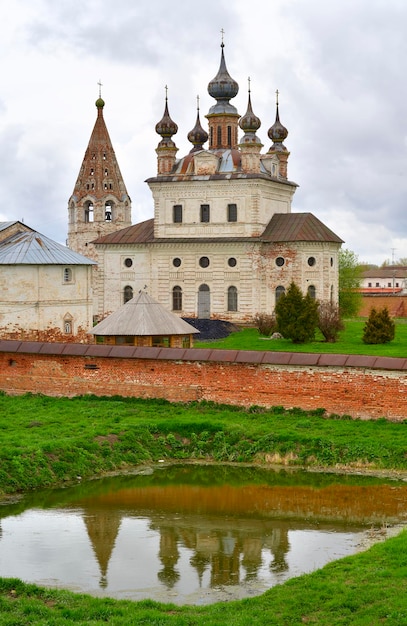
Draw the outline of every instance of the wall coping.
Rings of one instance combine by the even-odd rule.
[[[54,342],[44,342],[9,340],[0,340],[0,352],[4,353],[69,356],[80,356],[90,358],[115,358],[215,362],[242,363],[249,364],[291,366],[357,368],[402,371],[407,371],[407,358],[338,354],[259,351],[228,350],[204,348],[170,348],[126,346],[95,344],[82,344]]]

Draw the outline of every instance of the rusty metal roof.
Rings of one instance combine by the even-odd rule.
[[[339,237],[311,213],[275,213],[272,217],[269,223],[261,236],[261,240],[273,242],[291,242],[295,241],[326,242],[343,243],[343,240]]]
[[[176,315],[168,311],[160,304],[154,300],[146,293],[141,291],[137,296],[133,298],[90,330],[90,334],[102,336],[149,336],[172,335],[186,335],[198,333],[200,332]]]
[[[317,241],[343,243],[341,239],[311,213],[290,213],[286,214],[274,214],[262,235],[251,237],[213,237],[186,237],[170,238],[162,237],[154,238],[154,218],[96,239],[91,243],[100,244],[126,244],[149,243],[167,243],[174,244],[181,243],[196,244],[219,243],[240,243],[261,241],[278,242],[308,241],[317,242]]]
[[[101,237],[91,242],[98,244],[124,244],[143,243],[152,242],[154,239],[154,219],[153,218],[120,230],[110,234]]]
[[[43,265],[47,264],[62,265],[95,265],[95,262],[81,255],[37,232],[31,230],[18,232],[0,242],[0,265],[7,265],[23,264],[28,265]]]

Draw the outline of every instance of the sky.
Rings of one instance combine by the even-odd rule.
[[[228,72],[239,83],[239,93],[232,101],[242,116],[246,112],[248,76],[250,81],[253,110],[263,123],[257,133],[267,151],[272,143],[266,133],[275,120],[275,91],[279,90],[280,119],[289,132],[285,144],[289,151],[288,178],[299,185],[293,200],[292,212],[311,212],[344,240],[344,247],[355,252],[360,262],[378,263],[407,257],[407,2],[403,0],[210,0],[204,2],[185,0],[0,0],[2,23],[0,102],[1,187],[3,198],[0,221],[19,220],[58,242],[66,243],[69,202],[95,120],[99,80],[105,104],[104,116],[131,202],[133,224],[154,216],[152,197],[145,180],[156,174],[156,148],[160,139],[154,128],[163,115],[166,84],[170,113],[179,130],[174,137],[181,158],[192,148],[186,136],[196,123],[196,99],[199,94],[202,126],[206,125],[205,115],[214,102],[207,92],[207,84],[218,73],[222,28],[224,32],[225,55]]]

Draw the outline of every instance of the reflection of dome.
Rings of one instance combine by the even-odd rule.
[[[224,55],[224,45],[222,42],[221,47],[221,57],[220,66],[217,75],[208,83],[208,91],[209,95],[216,99],[217,103],[210,108],[209,114],[224,113],[231,113],[236,114],[237,112],[236,108],[228,102],[229,100],[237,95],[239,88],[238,83],[233,79],[232,79],[227,70]]]

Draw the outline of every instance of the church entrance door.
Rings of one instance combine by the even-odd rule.
[[[198,297],[198,319],[210,319],[210,290],[208,285],[203,284],[199,286]]]

